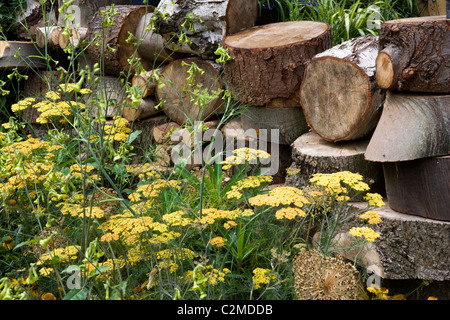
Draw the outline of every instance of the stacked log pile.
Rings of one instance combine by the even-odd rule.
[[[369,161],[382,163],[385,177],[387,198],[391,209],[400,212],[440,220],[450,221],[450,212],[448,205],[450,198],[450,87],[450,25],[445,16],[432,16],[388,21],[382,24],[379,35],[380,39],[379,52],[376,63],[376,77],[380,86],[388,91],[380,121],[367,148],[365,156]]]

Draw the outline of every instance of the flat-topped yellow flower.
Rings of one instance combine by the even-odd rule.
[[[310,202],[303,194],[302,190],[298,189],[298,188],[286,186],[287,187],[278,187],[271,190],[266,194],[258,195],[249,199],[249,203],[253,206],[259,207],[260,206],[269,206],[274,207],[294,205],[300,208],[304,206],[305,204],[309,204]]]
[[[379,234],[372,229],[368,227],[352,227],[349,231],[350,234],[356,237],[364,237],[367,241],[372,242],[373,242],[378,238],[380,237],[380,234]]]

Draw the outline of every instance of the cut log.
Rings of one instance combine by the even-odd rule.
[[[450,221],[450,212],[448,204],[450,203],[450,156],[445,156],[441,157],[434,157],[402,162],[390,163],[383,163],[383,167],[386,184],[386,192],[390,208],[398,212],[432,219]]]
[[[258,139],[262,139],[266,141],[289,145],[295,141],[300,136],[310,130],[302,111],[301,108],[267,108],[250,106],[244,109],[241,115],[242,126],[245,131],[252,129],[254,129]]]
[[[368,183],[371,190],[370,192],[377,192],[384,195],[384,182],[382,164],[368,161],[363,157],[369,142],[368,138],[362,139],[356,141],[334,142],[329,142],[323,139],[314,132],[309,132],[299,137],[291,146],[293,163],[287,170],[286,184],[295,187],[302,188],[310,185],[309,179],[316,173],[332,173],[342,171],[348,171],[361,174],[364,178],[364,182]]]
[[[223,112],[223,102],[222,98],[223,82],[216,68],[208,61],[189,58],[177,60],[171,63],[164,68],[160,77],[164,86],[157,86],[155,93],[158,101],[163,102],[162,107],[163,111],[174,121],[181,125],[209,119],[213,114]],[[198,71],[194,70],[191,76],[188,71],[195,65],[203,71]]]
[[[446,0],[434,0],[428,2],[428,7],[429,15],[433,16],[437,16],[446,15],[446,5]],[[447,0],[447,8],[450,6],[450,4]],[[450,9],[447,9],[447,10],[450,10]]]
[[[31,40],[36,38],[36,32],[37,28],[57,24],[57,11],[54,6],[48,5],[45,6],[45,22],[44,19],[44,8],[41,3],[37,0],[26,0],[26,7],[23,12],[19,7],[17,13],[16,22],[14,26],[18,39],[25,40]]]
[[[63,32],[60,33],[58,41],[59,45],[62,49],[66,49],[68,47],[69,43],[74,47],[76,48],[80,46],[82,42],[86,37],[88,29],[85,27],[81,27],[79,28],[75,28],[68,31],[70,35],[67,35]]]
[[[154,107],[158,104],[152,97],[148,97],[143,99],[136,108],[131,107],[131,102],[127,98],[124,103],[124,107],[122,112],[122,116],[130,122],[147,118],[162,111]]]
[[[269,104],[274,100],[278,99],[277,104],[282,99],[282,105],[300,107],[299,98],[299,88],[303,78],[306,65],[315,55],[331,47],[331,29],[329,25],[323,22],[307,21],[296,21],[292,22],[283,22],[253,27],[225,38],[223,45],[229,52],[232,59],[225,64],[225,75],[228,86],[234,98],[244,103],[250,103],[256,106],[263,106]]]
[[[388,91],[382,115],[369,143],[365,156],[369,161],[384,162],[392,162],[405,161],[448,154],[450,149],[450,95],[419,94],[405,93]]]
[[[378,40],[376,36],[368,35],[352,39],[325,51],[315,56],[307,67],[304,79],[300,89],[300,103],[309,126],[320,136],[327,141],[342,141],[360,139],[373,131],[380,117],[386,92],[378,87],[375,77],[375,63],[378,52]]]
[[[450,24],[444,15],[427,17],[411,18],[393,20],[382,23],[379,33],[379,54],[376,61],[376,79],[381,88],[392,90],[438,93],[450,93]]]
[[[44,48],[46,46],[50,47],[54,47],[59,45],[59,39],[62,29],[60,26],[49,26],[47,27],[40,27],[36,29],[36,43],[40,48]]]
[[[174,44],[169,47],[169,50],[192,54],[207,59],[215,59],[214,53],[225,37],[226,36],[254,26],[258,15],[258,0],[213,0],[201,1],[161,0],[157,8],[164,16],[164,18],[159,18],[157,23],[158,27],[158,33],[164,37],[166,42]],[[188,43],[182,39],[178,42],[182,31],[189,39]]]
[[[35,69],[43,69],[47,67],[46,59],[43,56],[39,51],[32,42],[20,41],[0,41],[0,69],[12,69],[17,67],[19,69],[24,69],[28,68]]]
[[[135,35],[139,42],[138,50],[142,57],[152,62],[155,61],[160,61],[169,62],[173,61],[177,54],[167,48],[167,44],[165,39],[159,34],[153,30],[152,31],[153,23],[151,19],[155,13],[151,12],[144,15],[140,20],[136,28]]]
[[[109,9],[109,7],[103,8],[96,12],[88,25],[88,31],[86,37],[87,42],[99,38],[97,42],[101,45],[96,45],[95,41],[86,49],[93,63],[100,63],[106,75],[119,75],[123,71],[126,75],[129,72],[135,73],[135,68],[132,69],[128,61],[134,53],[139,59],[140,55],[132,41],[126,41],[129,37],[129,33],[134,34],[138,23],[141,17],[149,11],[153,11],[155,7],[149,6],[134,6],[118,5],[114,7],[118,15],[113,15],[114,25],[103,28],[102,23],[105,16],[100,12]],[[141,60],[142,66],[145,70],[151,70],[151,64],[145,60]],[[106,38],[102,37],[106,31]]]
[[[94,118],[105,117],[112,117],[116,115],[121,115],[122,113],[123,102],[126,96],[125,87],[120,78],[111,76],[97,76],[96,80],[91,84],[87,85],[87,88],[91,89],[92,93],[86,96],[86,103],[87,109]]]
[[[153,130],[153,136],[156,143],[160,144],[164,144],[170,141],[170,134],[175,130],[181,127],[180,126],[179,124],[175,122],[169,122],[154,127]]]
[[[139,74],[134,76],[133,77],[131,82],[132,86],[139,88],[142,93],[142,97],[145,98],[149,96],[154,94],[156,87],[158,84],[156,80],[152,77],[152,71],[148,71],[148,72]]]

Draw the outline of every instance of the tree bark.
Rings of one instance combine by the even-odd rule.
[[[20,41],[0,41],[0,69],[12,69],[17,67],[19,69],[45,69],[47,66],[46,60],[42,57],[43,53],[39,52],[39,51],[32,42]]]
[[[153,136],[155,141],[159,144],[164,144],[169,142],[170,140],[170,133],[179,128],[181,128],[179,124],[175,122],[169,122],[154,127],[153,130]]]
[[[130,68],[129,60],[136,50],[134,43],[126,40],[129,38],[129,33],[134,34],[138,23],[140,19],[146,12],[155,10],[153,6],[131,6],[119,5],[115,6],[118,15],[113,15],[114,25],[103,28],[102,23],[105,17],[100,13],[104,8],[96,12],[88,25],[88,30],[86,38],[89,41],[95,40],[98,33],[99,39],[99,47],[94,42],[86,49],[93,63],[99,62],[103,67],[105,75],[120,75],[121,71],[128,75],[128,72],[135,72],[134,68]],[[141,60],[142,66],[145,70],[151,70],[151,64],[145,60]],[[139,52],[135,52],[138,59],[140,56]],[[106,37],[103,35],[106,31]]]
[[[138,120],[142,120],[149,117],[154,115],[162,111],[154,107],[158,104],[152,97],[147,97],[140,102],[137,108],[130,107],[131,102],[127,99],[124,103],[124,107],[122,112],[122,116],[130,122]]]
[[[320,136],[327,141],[338,141],[353,140],[363,137],[371,132],[375,127],[380,117],[385,96],[385,90],[380,90],[375,78],[375,63],[378,52],[378,37],[369,35],[352,39],[325,51],[315,56],[307,67],[304,79],[300,89],[300,103],[309,126]]]
[[[46,4],[45,10],[46,22],[43,18],[43,13],[44,9],[40,2],[36,0],[26,0],[27,6],[23,13],[20,9],[16,18],[16,22],[14,26],[18,39],[23,40],[28,40],[35,39],[36,33],[37,28],[55,24],[57,23],[57,10],[51,10],[52,6]]]
[[[386,184],[386,190],[389,207],[395,211],[407,214],[419,216],[431,219],[450,221],[450,212],[448,208],[450,201],[450,162],[450,156],[443,156],[441,157],[434,157],[402,162],[388,163],[383,163],[383,167]]]
[[[59,45],[62,49],[66,49],[68,47],[69,43],[73,45],[76,48],[80,46],[83,41],[84,40],[85,40],[87,34],[88,28],[84,27],[79,28],[70,29],[69,31],[69,35],[65,35],[62,31],[59,35],[58,43]]]
[[[194,55],[199,56],[205,59],[215,59],[214,53],[223,40],[226,36],[254,26],[258,13],[258,0],[210,0],[204,1],[162,0],[156,8],[165,15],[164,19],[158,19],[158,33],[164,37],[167,43],[172,43],[177,47],[177,51]],[[178,42],[181,32],[185,33],[189,39],[189,43],[182,41],[182,44]]]
[[[443,16],[434,16],[430,17],[410,18],[387,21],[382,24],[379,33],[379,54],[376,61],[376,79],[381,88],[392,90],[438,93],[450,93],[450,22]]]
[[[155,93],[158,101],[163,102],[162,108],[166,115],[170,117],[171,121],[174,121],[181,125],[206,120],[214,114],[223,112],[223,102],[222,98],[223,82],[216,68],[208,61],[190,58],[177,60],[166,66],[162,71],[160,78],[164,86],[157,86]],[[199,71],[194,71],[192,82],[187,80],[190,76],[188,72],[194,63],[205,73],[201,74]]]
[[[384,195],[384,183],[382,166],[378,163],[368,161],[363,157],[369,142],[368,138],[355,141],[350,141],[335,143],[324,140],[314,132],[310,132],[301,136],[291,145],[292,151],[293,164],[287,171],[286,184],[295,187],[302,188],[310,185],[309,179],[316,173],[332,173],[342,171],[349,171],[361,174],[364,178],[364,182],[368,183],[372,192],[378,192]]]
[[[379,122],[373,134],[365,155],[369,161],[386,162],[392,162],[405,161],[448,154],[450,147],[450,95],[444,95],[394,92],[388,91],[382,114]]]
[[[94,118],[105,117],[111,117],[122,114],[123,101],[124,101],[126,95],[125,88],[120,78],[112,76],[98,76],[97,81],[87,86],[93,92],[86,97],[86,103],[87,109]]]
[[[331,29],[329,25],[323,22],[303,21],[283,22],[253,27],[225,38],[223,45],[229,52],[232,59],[225,64],[225,75],[229,88],[236,99],[244,103],[250,103],[255,106],[266,106],[276,99],[279,106],[281,100],[281,106],[293,107],[300,107],[299,96],[299,87],[302,81],[307,63],[317,54],[331,47]]]
[[[61,27],[57,26],[52,26],[48,27],[40,27],[36,29],[36,43],[38,47],[43,48],[47,45],[49,47],[55,47],[59,45],[59,39],[62,29]]]

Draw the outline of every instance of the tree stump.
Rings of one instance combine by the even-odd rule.
[[[444,95],[394,92],[388,91],[382,114],[378,125],[373,134],[367,149],[365,156],[369,161],[384,162],[392,162],[405,161],[436,156],[447,155],[450,148],[450,95]]]
[[[216,68],[208,61],[189,58],[174,61],[165,67],[162,71],[160,78],[164,86],[157,86],[155,93],[158,101],[162,102],[162,109],[171,120],[176,122],[181,125],[191,122],[206,120],[214,114],[223,112],[223,103],[222,96],[223,82]],[[195,64],[201,71],[195,69],[191,76],[189,72]]]
[[[257,135],[257,138],[281,144],[285,144],[289,145],[295,141],[299,136],[309,131],[309,127],[302,112],[301,108],[268,108],[252,106],[245,108],[241,115],[242,126],[244,130],[254,129]],[[277,137],[272,137],[274,133]]]
[[[152,97],[148,97],[143,99],[136,108],[131,106],[131,102],[127,99],[125,100],[124,105],[122,112],[122,116],[130,122],[138,120],[142,120],[149,117],[162,111],[154,107],[158,104]]]
[[[376,63],[376,79],[381,88],[392,90],[437,93],[450,93],[450,24],[444,15],[427,17],[411,18],[393,20],[382,23],[379,33],[379,53]]]
[[[138,23],[142,16],[149,11],[153,11],[155,7],[149,6],[139,6],[117,5],[115,8],[118,14],[111,17],[114,21],[114,26],[103,27],[102,23],[105,18],[101,11],[109,9],[111,7],[103,7],[95,13],[88,25],[88,31],[85,39],[89,42],[93,40],[95,42],[88,46],[87,51],[93,63],[99,62],[103,68],[105,75],[120,75],[121,72],[127,73],[136,71],[130,65],[128,61],[135,54],[140,59],[140,52],[136,52],[136,48],[133,41],[126,41],[129,37],[129,33],[134,34]],[[145,70],[151,70],[152,64],[145,60],[141,60],[142,66]],[[103,35],[106,31],[106,37]],[[96,38],[99,45],[96,44]]]
[[[223,40],[226,36],[254,26],[258,15],[258,0],[223,0],[215,1],[211,0],[203,1],[161,0],[158,6],[157,10],[164,14],[164,19],[159,19],[157,25],[158,33],[164,37],[166,42],[176,44],[170,49],[175,49],[179,52],[192,54],[207,59],[215,59],[214,53]],[[180,36],[182,32],[188,37],[189,41],[178,42]]]
[[[389,207],[397,212],[439,220],[450,221],[450,212],[448,204],[450,203],[450,156],[436,157],[426,158],[409,161],[390,163],[383,163],[383,167],[386,184],[386,190]]]
[[[305,21],[294,21],[269,24],[253,27],[225,38],[223,45],[229,52],[232,59],[225,64],[225,75],[229,88],[236,99],[244,103],[250,103],[255,106],[265,106],[275,99],[279,105],[300,107],[298,90],[303,79],[306,64],[317,54],[331,47],[331,29],[329,25],[323,22]]]
[[[348,171],[361,174],[364,178],[364,182],[368,183],[372,192],[376,192],[384,194],[384,185],[383,172],[381,164],[367,161],[364,157],[367,145],[369,141],[367,138],[355,141],[337,142],[329,142],[323,139],[314,132],[309,132],[299,137],[292,145],[292,155],[293,163],[287,170],[286,184],[300,188],[302,188],[310,185],[309,179],[316,173],[332,173],[342,171]]]
[[[300,103],[309,126],[320,136],[327,141],[338,141],[353,140],[364,137],[374,129],[380,117],[386,92],[378,87],[375,77],[375,63],[378,52],[378,37],[369,35],[352,39],[316,55],[307,66],[303,82],[300,88]]]

